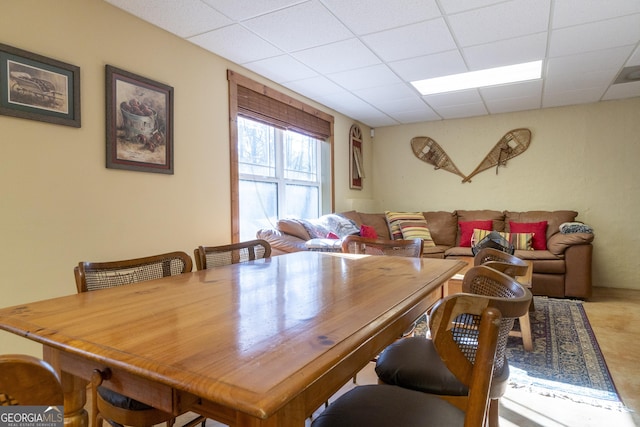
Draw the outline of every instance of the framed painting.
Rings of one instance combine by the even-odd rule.
[[[349,170],[350,178],[350,188],[360,190],[362,189],[364,174],[364,167],[362,151],[362,143],[363,139],[361,130],[359,126],[354,124],[350,130],[350,166]]]
[[[0,114],[10,116],[69,126],[81,128],[80,89],[80,68],[76,66],[0,43]]]
[[[173,149],[173,87],[152,80],[106,64],[106,167],[118,169],[169,174],[174,174]]]

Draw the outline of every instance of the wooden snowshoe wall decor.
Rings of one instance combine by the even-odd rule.
[[[429,137],[414,137],[411,141],[411,146],[415,156],[425,162],[432,165],[437,169],[442,169],[463,177],[462,183],[471,182],[472,177],[485,170],[496,167],[496,175],[501,165],[506,167],[507,161],[523,153],[529,146],[531,138],[531,130],[524,128],[519,128],[507,132],[498,142],[471,174],[465,176],[455,165],[439,144]]]

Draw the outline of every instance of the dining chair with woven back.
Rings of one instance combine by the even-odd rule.
[[[177,251],[168,253],[133,259],[103,262],[80,262],[74,269],[77,291],[81,293],[137,283],[176,275],[191,272],[193,265],[191,257],[185,252]],[[165,423],[170,427],[174,424],[175,416],[109,389],[101,384],[108,379],[108,374],[98,373],[92,377],[91,385],[92,404],[91,427],[101,427],[103,421],[127,426],[144,427]],[[191,426],[200,423],[204,427],[206,418],[199,416],[187,424]]]
[[[441,360],[436,350],[432,339],[417,336],[400,340],[384,349],[377,361],[376,370],[380,382],[436,395],[460,407],[467,404],[469,389],[449,368],[445,362]],[[491,383],[489,408],[487,422],[488,426],[497,427],[499,422],[499,399],[506,390],[509,374],[509,366],[506,356],[506,346],[509,333],[513,326],[514,320],[528,311],[532,296],[529,290],[524,287],[511,277],[486,266],[475,266],[468,270],[463,279],[462,288],[464,293],[483,296],[489,300],[491,306],[499,310],[502,315],[495,358],[495,364]],[[478,344],[470,341],[471,347]]]
[[[312,427],[349,427],[356,426],[379,427],[439,427],[444,426],[475,427],[482,426],[486,417],[492,373],[494,367],[501,315],[491,298],[467,294],[453,294],[439,301],[433,307],[429,321],[432,337],[429,341],[433,343],[433,356],[442,361],[441,366],[466,387],[469,396],[463,404],[457,405],[433,395],[410,389],[386,384],[357,386],[329,405],[312,423]],[[469,341],[478,344],[469,346]]]
[[[401,240],[373,239],[354,235],[349,235],[344,238],[342,242],[342,253],[375,255],[400,256],[409,257],[421,257],[423,252],[423,239]]]
[[[0,355],[0,406],[20,405],[25,406],[62,406],[64,402],[63,391],[59,376],[48,363],[32,356],[17,354]]]
[[[493,248],[483,248],[478,252],[474,258],[474,265],[484,265],[507,274],[517,280],[520,277],[531,276],[529,270],[533,265],[515,256]],[[530,313],[534,308],[533,300],[531,301],[530,308],[524,315],[519,318],[520,331],[511,331],[511,335],[522,337],[523,346],[526,351],[533,351],[533,338],[531,330]]]
[[[254,240],[246,241],[227,245],[213,246],[200,246],[194,250],[194,256],[196,263],[197,270],[201,270],[265,258],[271,257],[271,245],[266,241],[259,238]]]

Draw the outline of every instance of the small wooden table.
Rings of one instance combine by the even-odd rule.
[[[462,282],[464,275],[470,268],[474,266],[474,257],[451,257],[447,259],[457,259],[465,262],[466,264],[460,271],[449,279],[443,289],[443,296],[462,292]],[[533,351],[533,340],[531,332],[530,319],[529,312],[527,314],[519,318],[520,326],[520,331],[511,330],[510,335],[521,337],[523,341],[523,348],[527,351]],[[520,284],[529,289],[532,287],[532,262],[527,260],[522,260],[529,265],[526,275],[522,276],[518,276],[515,278]],[[531,308],[533,309],[534,306],[532,301]]]
[[[304,426],[305,419],[385,347],[397,339],[407,327],[441,296],[442,284],[464,265],[461,261],[396,257],[300,252],[240,264],[0,309],[0,328],[43,344],[45,358],[61,372],[65,396],[65,427],[85,427],[87,423],[85,386],[96,370],[112,374],[104,386],[173,414],[191,410],[230,425],[243,426]]]

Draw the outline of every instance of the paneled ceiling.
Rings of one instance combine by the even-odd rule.
[[[569,105],[640,96],[640,68],[632,76],[635,80],[613,84],[623,69],[640,65],[640,0],[253,0],[104,0],[109,3],[296,92],[372,127],[484,115]],[[409,81],[531,61],[544,59],[542,79],[526,82],[421,97]]]

